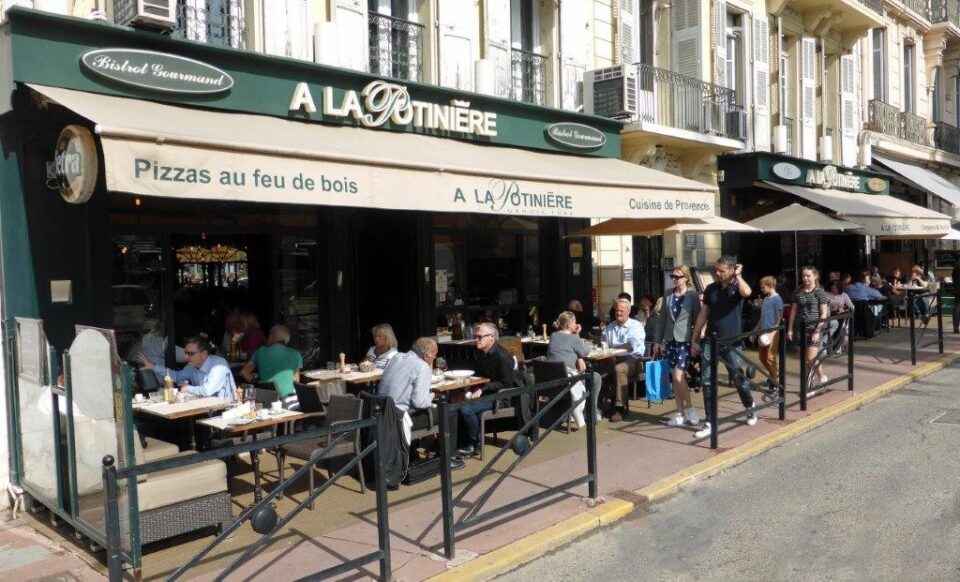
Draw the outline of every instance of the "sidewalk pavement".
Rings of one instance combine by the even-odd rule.
[[[632,417],[623,423],[602,425],[604,433],[598,442],[599,488],[603,500],[593,508],[585,501],[585,486],[548,499],[500,520],[477,526],[457,536],[455,559],[449,562],[443,557],[438,478],[431,481],[431,493],[389,511],[394,580],[489,579],[601,526],[624,517],[642,503],[656,501],[682,490],[685,483],[708,477],[835,418],[960,358],[960,336],[945,333],[945,355],[939,355],[935,345],[919,349],[917,367],[911,366],[908,330],[895,328],[891,333],[855,343],[855,391],[847,392],[846,383],[834,384],[832,390],[808,400],[808,411],[799,411],[797,352],[787,354],[787,420],[778,421],[776,407],[763,409],[755,427],[738,421],[720,426],[720,449],[711,451],[708,439],[694,439],[692,428],[668,428],[665,423],[673,409],[672,402],[647,408],[644,400],[634,401]],[[313,537],[297,527],[297,520],[311,519],[309,511],[296,518],[275,542],[232,575],[238,579],[295,579],[376,549],[376,514],[372,509],[354,512],[353,524]],[[71,544],[56,544],[37,534],[29,524],[15,524],[0,533],[0,552],[18,547],[18,560],[0,561],[0,578],[33,579],[63,573],[62,579],[99,579],[105,570],[97,564],[85,566],[77,556],[64,552]],[[577,441],[562,454],[546,459],[533,459],[508,476],[486,506],[491,509],[586,473],[585,431],[548,437]],[[734,390],[720,388],[720,417],[742,408]],[[825,371],[832,379],[846,372],[846,357],[830,362]],[[150,568],[150,554],[145,558],[144,574],[147,579],[170,574],[168,569]],[[375,563],[344,577],[376,577],[378,567]],[[483,492],[473,492],[456,510],[457,517]],[[454,472],[454,494],[463,488],[465,478]],[[210,564],[197,579],[212,579],[217,573]],[[929,343],[936,337],[933,329],[922,336],[921,343]],[[695,394],[695,402],[702,412],[702,400]]]

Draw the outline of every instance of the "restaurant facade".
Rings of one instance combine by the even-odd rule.
[[[287,324],[309,367],[335,359],[339,351],[356,360],[371,342],[370,328],[380,322],[392,324],[403,350],[417,335],[434,335],[453,320],[496,322],[508,334],[546,323],[573,298],[591,305],[590,240],[565,237],[594,218],[712,217],[715,192],[710,186],[620,161],[620,122],[434,86],[390,80],[353,71],[173,39],[159,34],[14,8],[9,13],[0,40],[4,155],[0,163],[0,240],[2,244],[2,306],[9,347],[13,317],[40,318],[52,348],[61,351],[71,344],[77,324],[114,329],[121,358],[132,358],[149,321],[160,321],[172,345],[201,332],[219,342],[228,312],[254,313],[264,330],[277,323]],[[13,482],[17,480],[17,417],[13,385],[15,359],[7,352],[6,416]]]
[[[737,256],[757,278],[764,275],[780,275],[785,288],[793,290],[796,283],[795,265],[815,265],[823,272],[857,273],[861,268],[876,264],[886,273],[896,265],[905,270],[922,256],[884,255],[884,241],[921,241],[940,238],[950,231],[950,217],[892,195],[890,174],[817,162],[790,156],[757,152],[722,155],[717,162],[723,177],[720,183],[721,215],[748,224],[754,220],[795,203],[814,209],[860,227],[843,232],[811,231],[799,223],[793,231],[725,235],[724,250]]]

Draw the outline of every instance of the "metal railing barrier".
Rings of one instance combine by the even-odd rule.
[[[202,549],[184,562],[168,579],[180,579],[247,521],[260,537],[246,548],[213,579],[223,580],[268,544],[272,537],[308,507],[340,478],[351,471],[369,455],[373,454],[376,467],[375,485],[378,539],[378,550],[315,573],[309,579],[320,579],[345,573],[375,561],[379,562],[381,580],[390,580],[391,571],[387,492],[384,466],[378,443],[383,441],[385,426],[382,414],[376,413],[368,419],[353,421],[338,425],[260,440],[142,464],[119,468],[111,454],[103,458],[103,466],[107,541],[106,546],[109,581],[116,582],[122,581],[124,561],[139,569],[139,552],[134,551],[135,557],[123,548],[120,505],[118,501],[119,484],[126,482],[130,492],[130,523],[137,527],[139,523],[139,513],[136,509],[136,491],[138,476],[264,449],[273,449],[298,441],[328,437],[327,445],[314,451],[309,460],[265,495],[263,499],[245,508]],[[377,438],[321,485],[312,491],[284,516],[277,516],[273,501],[283,495],[286,489],[308,473],[349,434],[375,426]]]
[[[942,312],[941,306],[942,302],[942,288],[938,286],[936,292],[931,294],[927,291],[907,290],[906,306],[910,328],[910,352],[912,365],[917,365],[917,350],[937,344],[939,353],[944,354],[944,346]],[[926,301],[932,297],[927,307],[930,311],[925,318],[920,321],[922,326],[919,339],[916,333],[917,301]],[[934,341],[921,345],[919,343],[928,330],[929,321],[935,317],[937,324],[937,335]]]
[[[797,315],[798,327],[801,331],[799,339],[800,355],[800,383],[799,387],[800,409],[806,412],[808,399],[832,385],[846,381],[848,391],[854,391],[854,311],[848,311],[809,322],[805,320],[803,312],[799,310]],[[827,360],[842,357],[847,356],[847,374],[816,383],[813,378],[815,372]],[[808,364],[806,356],[809,340],[805,331],[808,323],[817,326],[826,331],[826,338],[821,331],[820,347],[812,365]],[[836,330],[831,322],[837,322]]]
[[[709,384],[701,387],[704,397],[706,421],[710,427],[710,447],[715,450],[719,445],[718,429],[719,425],[776,405],[778,409],[778,420],[785,420],[786,411],[785,400],[785,388],[786,378],[785,371],[786,343],[785,324],[756,331],[752,330],[735,336],[720,338],[715,334],[709,335],[707,343],[710,350],[709,373],[710,379]],[[733,382],[737,385],[744,380],[749,381],[751,392],[759,392],[768,398],[765,403],[759,404],[754,400],[753,407],[722,417],[718,417],[718,371],[721,351],[736,350],[735,355],[746,368],[731,369],[724,363]],[[776,331],[779,336],[778,349],[779,375],[777,379],[772,378],[762,364],[754,361],[744,353],[739,344],[745,339]],[[753,380],[757,373],[776,384],[776,396],[771,396]]]
[[[452,560],[455,554],[455,536],[458,531],[495,519],[572,488],[587,484],[589,498],[595,500],[597,496],[596,411],[594,392],[600,388],[595,386],[592,372],[519,388],[507,389],[478,398],[457,402],[439,402],[440,459],[442,463],[441,476],[442,518],[445,556]],[[542,406],[534,408],[535,413],[497,452],[457,495],[453,494],[452,470],[449,461],[454,451],[451,440],[457,437],[451,433],[454,417],[464,406],[505,399],[514,400],[526,395],[535,401],[546,391],[551,399]],[[492,495],[504,481],[575,408],[585,402],[586,406],[587,456],[587,474],[481,513]],[[498,475],[492,483],[457,520],[454,515],[454,509],[485,477],[493,472],[493,466],[510,450],[518,454],[512,463]],[[551,425],[533,438],[528,435],[537,430],[541,419],[555,406],[559,412]],[[586,388],[582,398],[575,400],[569,392],[581,380]],[[562,404],[569,396],[569,404]]]

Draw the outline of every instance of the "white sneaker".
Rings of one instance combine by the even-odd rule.
[[[696,410],[694,407],[691,407],[686,410],[686,415],[687,423],[694,426],[698,425],[700,423],[700,419]]]
[[[753,426],[757,424],[758,420],[758,418],[754,412],[751,412],[747,415],[746,420],[746,424],[749,426]]]
[[[684,419],[683,415],[679,413],[675,413],[667,422],[667,426],[672,427],[682,426],[684,423]]]
[[[694,433],[695,438],[703,438],[711,435],[711,425],[708,423]]]

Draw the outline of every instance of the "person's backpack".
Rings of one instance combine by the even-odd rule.
[[[364,391],[360,396],[364,402],[364,417],[368,418],[378,414],[382,416],[385,424],[385,436],[383,442],[378,443],[379,454],[385,467],[385,478],[387,485],[398,486],[407,473],[409,461],[409,447],[404,438],[402,426],[403,418],[403,412],[398,409],[391,397],[372,394]],[[375,478],[377,468],[374,459],[374,455],[370,454],[364,460],[364,472],[367,479],[371,480]],[[375,425],[363,430],[361,437],[361,445],[364,449],[376,439],[377,429]]]

